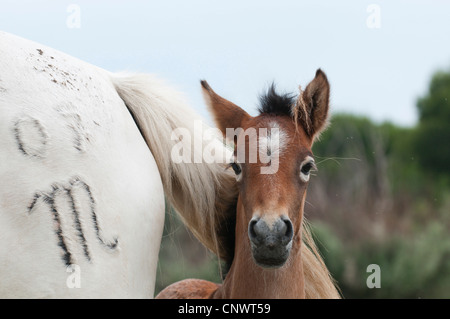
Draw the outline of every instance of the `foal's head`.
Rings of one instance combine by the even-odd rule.
[[[237,229],[236,235],[239,236],[239,224],[242,233],[247,233],[242,238],[248,242],[254,260],[260,267],[271,268],[281,267],[288,259],[293,246],[299,248],[301,241],[301,229],[306,191],[311,172],[315,167],[313,155],[311,149],[314,140],[326,125],[329,105],[329,84],[325,74],[319,69],[315,77],[298,97],[277,94],[273,86],[269,90],[261,99],[260,114],[254,118],[238,106],[216,94],[206,82],[202,80],[203,94],[219,128],[226,137],[234,142],[234,155],[230,166],[234,170],[239,190],[238,208],[236,217]]]

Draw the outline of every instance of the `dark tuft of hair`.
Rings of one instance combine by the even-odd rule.
[[[260,106],[258,109],[261,114],[285,115],[292,116],[292,108],[295,101],[295,94],[290,93],[280,94],[276,92],[276,88],[274,83],[272,83],[267,92],[267,93],[260,96]]]

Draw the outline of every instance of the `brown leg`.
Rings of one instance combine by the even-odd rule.
[[[160,292],[154,299],[207,299],[211,298],[213,294],[221,285],[213,283],[208,281],[197,279],[187,279],[175,283],[167,287]]]

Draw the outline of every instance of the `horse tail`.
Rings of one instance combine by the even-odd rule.
[[[203,131],[207,128],[196,113],[187,105],[183,96],[160,80],[148,74],[112,74],[111,79],[119,95],[132,115],[156,161],[162,181],[167,201],[181,217],[184,223],[203,245],[222,258],[229,258],[229,249],[223,247],[220,232],[222,221],[228,219],[227,214],[232,215],[237,195],[234,177],[226,170],[224,164],[212,163],[195,160],[202,157],[202,150],[206,143],[202,137]],[[182,148],[184,152],[190,153],[190,163],[174,161],[171,155],[175,145]],[[173,133],[176,129],[181,129],[190,134],[190,138],[180,137]],[[225,151],[225,144],[217,142],[215,150]],[[200,132],[198,132],[198,123],[202,123]],[[203,147],[192,147],[199,144]]]
[[[309,225],[304,218],[302,236],[303,243],[301,246],[305,285],[305,297],[308,299],[340,299],[341,297],[335,281],[332,277],[322,258],[311,233]]]

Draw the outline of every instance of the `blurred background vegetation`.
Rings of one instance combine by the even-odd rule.
[[[431,79],[428,90],[417,102],[419,120],[415,127],[400,127],[390,123],[375,123],[369,119],[348,114],[337,114],[333,116],[330,127],[313,147],[318,170],[310,182],[304,216],[311,222],[316,241],[329,269],[336,280],[345,298],[450,298],[450,97],[450,72],[438,71]],[[161,249],[155,294],[173,282],[187,278],[199,278],[220,282],[217,258],[206,251],[184,227],[174,214],[168,213]],[[366,283],[369,274],[366,267],[371,264],[379,264],[381,271],[381,288],[368,289]]]

